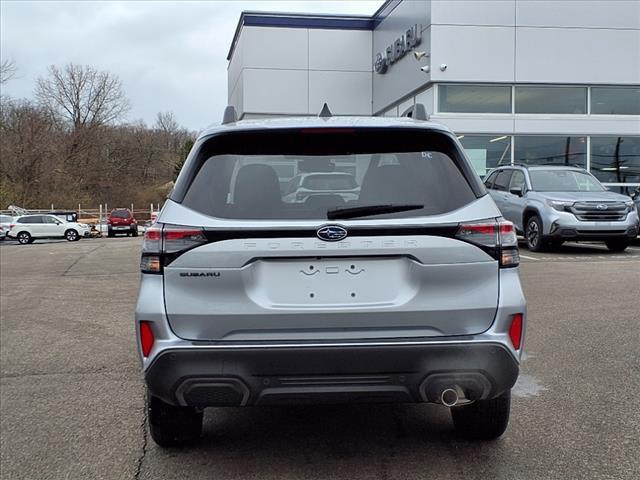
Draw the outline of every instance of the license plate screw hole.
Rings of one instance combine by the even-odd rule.
[[[309,294],[310,298],[314,298],[315,296],[315,294],[313,293],[311,293]]]
[[[353,299],[356,295],[357,294],[353,292],[350,294]]]
[[[351,265],[350,268],[350,269],[355,270],[355,265]]]

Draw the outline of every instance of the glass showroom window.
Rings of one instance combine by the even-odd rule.
[[[515,89],[515,113],[534,114],[587,114],[587,87],[539,86],[517,86]]]
[[[591,171],[602,183],[619,183],[640,184],[640,137],[591,137]],[[623,193],[629,194],[635,189],[634,185],[629,187],[620,187]]]
[[[464,147],[465,151],[477,173],[482,177],[490,170],[500,165],[507,165],[511,163],[511,156],[510,152],[511,146],[511,137],[506,135],[475,135],[459,134],[458,138]]]
[[[438,89],[439,109],[440,112],[464,113],[511,113],[511,86],[463,85],[439,85]]]
[[[515,163],[535,165],[536,164],[567,165],[572,165],[586,167],[586,155],[587,137],[547,136],[515,136],[514,141],[514,159]]]
[[[591,114],[635,115],[640,115],[640,87],[591,87]]]

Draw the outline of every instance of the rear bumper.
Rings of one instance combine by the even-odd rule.
[[[156,356],[145,372],[145,379],[151,393],[171,404],[202,407],[318,403],[385,402],[437,402],[443,389],[455,386],[460,387],[468,399],[473,400],[495,397],[514,386],[519,370],[518,362],[509,349],[499,343],[462,343],[399,345],[297,346],[221,348],[202,347],[165,350]]]

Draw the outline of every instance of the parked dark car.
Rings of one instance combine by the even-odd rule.
[[[127,209],[114,209],[109,214],[107,218],[108,234],[108,238],[122,233],[128,236],[138,236],[138,229],[137,222],[131,210]]]

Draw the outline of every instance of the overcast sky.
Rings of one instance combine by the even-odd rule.
[[[173,111],[179,123],[195,131],[220,120],[227,98],[227,54],[241,10],[255,10],[318,13],[371,14],[382,4],[382,0],[368,1],[213,1],[191,2],[182,1],[72,2],[43,1],[39,2],[0,0],[0,56],[15,60],[19,76],[2,86],[2,94],[18,98],[32,98],[36,77],[45,75],[47,66],[69,63],[87,64],[119,75],[132,106],[126,121],[143,120],[152,125],[158,111]]]

